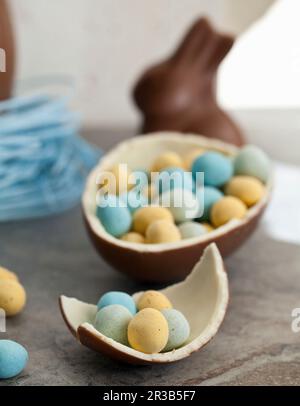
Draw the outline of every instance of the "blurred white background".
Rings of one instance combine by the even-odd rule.
[[[18,42],[18,78],[44,74],[67,73],[73,76],[77,82],[76,108],[84,114],[86,125],[112,125],[135,124],[139,118],[131,102],[130,93],[132,85],[143,68],[169,54],[192,22],[200,15],[209,15],[218,26],[241,33],[238,41],[220,70],[218,92],[221,103],[225,108],[300,107],[300,26],[298,22],[300,7],[299,0],[221,0],[44,0],[11,1]],[[261,15],[267,6],[274,3],[265,16],[247,30],[246,29],[253,19]]]

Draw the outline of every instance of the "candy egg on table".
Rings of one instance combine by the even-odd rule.
[[[191,221],[180,224],[178,227],[182,239],[186,239],[198,237],[203,235],[207,233],[207,229],[201,224],[197,222]]]
[[[127,308],[132,314],[136,314],[136,305],[132,297],[128,294],[124,292],[116,291],[110,291],[101,296],[101,297],[98,302],[97,306],[99,310],[107,306],[115,304],[121,305]]]
[[[229,255],[245,242],[255,229],[270,199],[272,187],[272,176],[269,176],[265,188],[265,192],[260,200],[250,208],[242,219],[230,222],[224,227],[219,228],[199,237],[182,240],[171,244],[133,244],[127,243],[107,233],[97,218],[95,199],[97,192],[95,181],[99,173],[111,168],[118,163],[126,163],[133,172],[139,168],[145,168],[150,174],[151,168],[157,157],[169,151],[173,151],[183,159],[186,153],[194,149],[200,148],[205,149],[205,153],[197,157],[196,160],[204,156],[210,151],[218,151],[222,158],[229,161],[232,166],[234,159],[239,153],[240,149],[232,145],[197,135],[184,134],[169,132],[163,132],[128,139],[113,148],[111,152],[105,154],[97,166],[93,169],[88,177],[82,200],[85,224],[94,246],[101,256],[111,265],[120,272],[136,279],[146,282],[157,282],[162,283],[177,280],[182,280],[188,273],[197,260],[197,256],[202,253],[206,246],[214,240],[224,256]],[[179,217],[175,220],[172,214],[173,220],[178,225],[187,221],[205,222],[213,225],[210,219],[201,218],[201,198],[199,215],[191,218]],[[137,232],[145,237],[146,229],[153,219],[143,223],[142,230],[138,230],[132,225],[128,231],[123,233],[120,238],[129,232]],[[156,176],[143,188],[154,190]],[[224,191],[229,179],[226,183],[216,188],[221,190],[217,195]],[[159,195],[150,204],[158,206]],[[138,209],[133,215],[133,218],[142,209]],[[165,219],[165,216],[154,219],[156,220]],[[204,188],[212,186],[204,184]],[[198,184],[197,190],[202,187]],[[170,212],[168,208],[164,208]]]
[[[171,213],[167,208],[156,206],[149,206],[147,207],[141,208],[136,211],[133,216],[133,230],[143,235],[145,235],[147,229],[150,224],[158,220],[165,220],[173,223],[174,221],[173,217]]]
[[[13,272],[12,272],[7,269],[0,266],[0,280],[3,279],[9,279],[13,280],[18,281],[18,279],[17,275]]]
[[[227,223],[231,220],[236,219],[243,219],[247,212],[247,208],[245,204],[239,199],[235,197],[231,196],[226,196],[214,204],[211,211],[211,219],[212,223],[215,227],[219,227]]]
[[[145,308],[153,308],[157,310],[167,309],[172,308],[172,305],[169,299],[162,293],[158,291],[152,290],[148,290],[142,294],[137,303],[137,307],[139,311]]]
[[[246,175],[256,177],[264,183],[266,183],[269,178],[270,172],[270,161],[267,155],[261,149],[256,146],[252,145],[246,145],[241,149],[237,155],[234,160],[234,173],[237,175]]]
[[[130,322],[128,326],[128,333],[129,343],[134,349],[121,344],[100,333],[93,324],[97,313],[97,306],[80,301],[74,298],[60,296],[60,308],[64,321],[72,334],[80,343],[89,348],[119,361],[135,364],[158,364],[171,363],[188,357],[208,343],[217,333],[225,315],[229,296],[227,276],[221,256],[215,244],[211,244],[205,251],[202,257],[185,281],[171,285],[159,292],[173,304],[174,308],[184,315],[190,327],[190,333],[187,339],[179,348],[166,352],[166,347],[170,336],[175,343],[175,338],[182,340],[187,332],[187,328],[182,328],[182,322],[180,330],[170,334],[168,321],[172,324],[171,317],[164,316],[162,311],[147,307],[141,310]],[[132,296],[137,304],[146,292],[137,292]],[[152,354],[158,350],[163,352]],[[158,328],[158,321],[161,327]]]
[[[17,280],[11,279],[0,279],[0,309],[4,309],[6,316],[14,316],[22,311],[26,303],[26,294],[25,290],[21,284]]]
[[[131,232],[124,234],[121,238],[122,242],[123,241],[134,243],[144,244],[145,242],[145,237],[139,233],[135,232]]]
[[[146,231],[146,244],[156,244],[176,242],[181,240],[181,235],[177,226],[168,220],[157,220],[149,225]]]
[[[18,343],[14,341],[10,340],[0,340],[0,379],[7,379],[12,378],[16,376],[21,373],[26,366],[29,358],[28,353],[24,347]]]
[[[171,151],[167,151],[160,154],[162,155],[157,156],[152,165],[151,172],[159,172],[166,168],[171,167],[177,167],[184,168],[184,164],[182,159],[178,153]]]
[[[179,223],[183,222],[199,217],[200,205],[199,201],[197,197],[194,193],[189,190],[185,189],[172,189],[174,190],[167,191],[163,193],[156,199],[155,203],[164,206],[162,207],[167,207],[172,214],[175,220],[175,222]]]
[[[265,188],[261,181],[256,178],[248,176],[234,176],[228,183],[225,188],[226,195],[234,196],[238,198],[244,202],[249,208],[258,202],[259,202],[265,192]]]
[[[128,325],[131,320],[133,316],[131,312],[125,307],[117,304],[112,304],[114,305],[109,305],[102,308],[97,312],[96,317],[94,323],[95,328],[101,333],[107,337],[112,339],[119,343],[124,345],[128,345],[127,331]]]
[[[200,205],[202,202],[203,206],[203,213],[200,218],[200,221],[208,221],[210,218],[210,212],[213,205],[225,195],[218,189],[214,187],[210,186],[204,186],[206,187],[199,188],[196,193],[199,198],[200,202]]]
[[[193,162],[194,162],[196,158],[205,153],[207,151],[203,148],[194,148],[196,149],[192,149],[184,155],[183,160],[185,169],[189,171],[191,171]]]
[[[162,193],[169,190],[178,189],[187,189],[193,192],[194,186],[194,182],[192,176],[189,172],[185,172],[182,168],[174,167],[170,167],[163,170],[159,174],[156,179],[156,186],[158,193]]]
[[[166,351],[171,351],[183,345],[188,339],[190,335],[190,327],[188,322],[184,315],[179,311],[175,309],[164,309],[160,311],[166,319],[168,324],[169,332],[168,342],[167,343],[163,350]]]
[[[209,186],[220,187],[224,185],[232,177],[233,173],[233,165],[231,159],[218,152],[212,152],[207,152],[197,158],[194,162],[192,166],[192,171],[195,181],[197,181],[197,174],[204,173],[204,184]]]
[[[97,207],[97,216],[105,230],[110,234],[115,237],[119,237],[126,233],[130,230],[131,226],[132,220],[131,214],[129,210],[118,196],[112,195],[107,195],[106,197],[102,197],[100,203]]]

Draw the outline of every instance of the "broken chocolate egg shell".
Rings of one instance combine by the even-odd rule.
[[[215,336],[220,327],[225,315],[229,298],[228,281],[221,255],[215,244],[211,244],[205,251],[200,261],[196,264],[188,277],[182,282],[172,285],[160,291],[172,302],[174,308],[182,312],[189,322],[191,330],[190,336],[186,344],[178,349],[163,353],[153,354],[146,354],[121,344],[105,336],[96,330],[93,324],[97,311],[97,306],[85,303],[73,298],[61,296],[59,301],[61,313],[66,324],[73,335],[85,346],[95,351],[116,360],[132,364],[158,364],[171,363],[186,358],[194,352],[199,350]],[[132,295],[136,302],[143,292],[139,292]]]
[[[196,135],[183,135],[179,133],[162,132],[133,138],[125,141],[118,145],[102,158],[99,164],[93,169],[88,178],[82,200],[84,218],[89,235],[96,249],[105,260],[117,270],[139,280],[150,282],[168,282],[184,279],[196,263],[206,247],[214,241],[217,245],[223,257],[235,251],[244,241],[248,239],[256,227],[268,203],[271,189],[271,179],[266,186],[266,192],[261,200],[247,211],[245,218],[238,220],[233,220],[225,225],[211,232],[198,237],[165,244],[136,244],[116,239],[107,233],[96,216],[96,197],[97,189],[96,180],[100,173],[109,169],[117,163],[127,163],[130,169],[143,168],[148,169],[159,155],[166,151],[174,151],[184,156],[194,148],[212,149],[233,156],[238,152],[238,148],[230,144]]]

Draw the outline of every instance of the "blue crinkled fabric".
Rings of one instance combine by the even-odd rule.
[[[39,217],[59,213],[76,205],[80,200],[87,174],[97,163],[102,153],[99,149],[85,141],[79,134],[80,119],[78,115],[70,111],[68,107],[71,97],[61,96],[55,96],[45,93],[35,94],[17,97],[0,103],[0,221],[4,221]]]

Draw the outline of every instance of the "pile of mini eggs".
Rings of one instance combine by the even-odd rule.
[[[97,202],[96,215],[107,232],[113,236],[132,243],[149,244],[169,243],[191,238],[198,237],[226,224],[233,219],[241,219],[245,217],[248,209],[258,203],[265,194],[265,185],[269,177],[270,169],[270,161],[264,152],[256,146],[248,145],[238,151],[237,156],[228,156],[215,150],[192,149],[183,157],[172,151],[165,152],[156,158],[149,172],[142,170],[128,171],[123,169],[123,165],[118,165],[111,169],[110,173],[115,177],[117,187],[112,192],[108,187],[107,194],[101,194]],[[135,180],[135,188],[131,187],[130,177]]]
[[[101,297],[97,305],[98,311],[95,319],[94,326],[100,333],[124,345],[129,346],[138,351],[148,354],[152,354],[171,351],[183,345],[188,339],[190,335],[190,326],[184,315],[180,311],[173,309],[172,305],[168,298],[163,294],[157,291],[150,290],[143,293],[136,303],[131,296],[123,292],[108,292]]]

